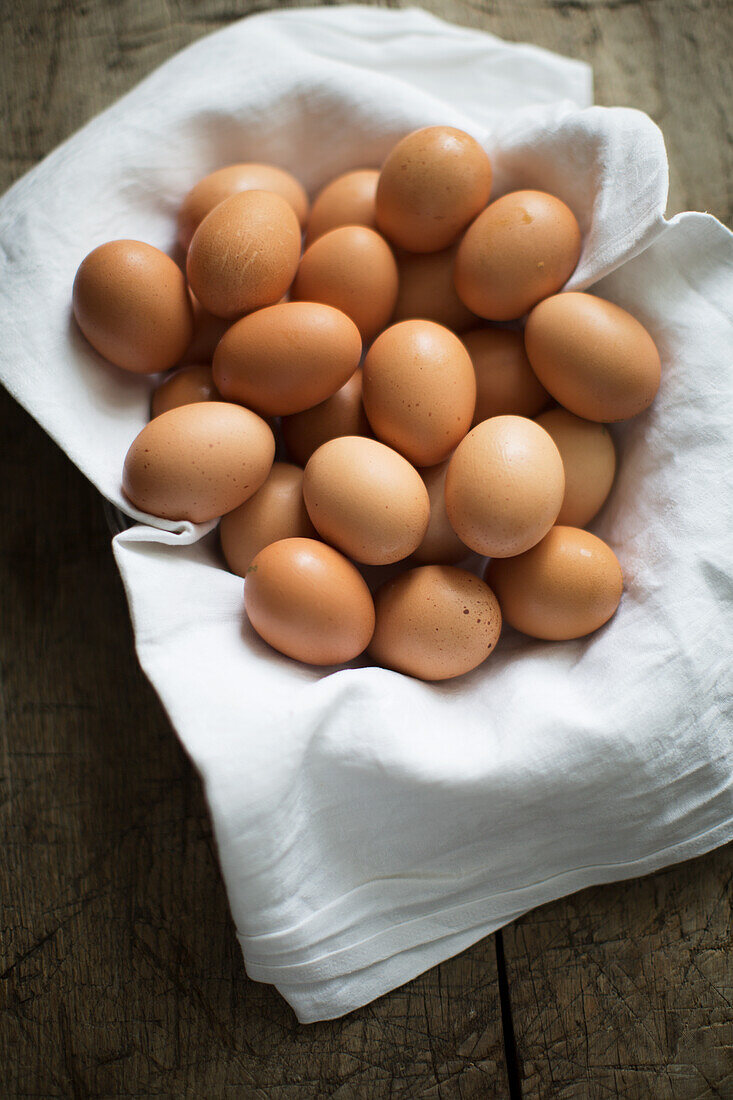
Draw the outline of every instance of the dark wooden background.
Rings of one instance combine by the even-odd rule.
[[[124,598],[98,496],[41,431],[4,393],[0,393],[3,474],[0,489],[1,698],[0,763],[0,1097],[246,1097],[285,1100],[307,1097],[568,1100],[733,1098],[733,967],[731,963],[731,850],[725,849],[645,879],[586,891],[537,910],[509,928],[342,1021],[302,1027],[273,989],[246,980],[227,908],[200,786],[136,663]],[[657,119],[665,134],[671,159],[671,209],[704,208],[730,222],[733,7],[727,0],[435,0],[425,6],[455,21],[587,59],[595,66],[597,102],[640,107]],[[24,0],[0,0],[0,190],[182,45],[242,15],[271,5],[245,0]]]

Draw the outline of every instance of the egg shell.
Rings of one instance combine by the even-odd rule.
[[[616,453],[610,433],[605,425],[582,419],[562,408],[554,408],[539,415],[536,421],[550,434],[560,453],[565,473],[565,491],[562,505],[556,523],[572,527],[585,527],[601,509],[612,487],[616,466]]]
[[[85,257],[76,274],[72,292],[74,316],[83,334],[95,350],[115,365],[134,373],[155,373],[174,366],[184,353],[193,336],[193,321],[191,304],[183,274],[171,258],[156,248],[136,240],[116,240],[100,245]]]
[[[476,395],[475,373],[468,353],[458,337],[443,326],[425,320],[409,320],[393,325],[380,335],[369,350],[363,365],[363,401],[366,414],[376,435],[418,466],[430,466],[444,460],[466,433],[472,421]]]
[[[265,482],[247,501],[222,517],[219,527],[221,548],[228,567],[234,573],[244,577],[255,555],[273,542],[293,537],[318,538],[308,516],[303,497],[303,470],[289,463],[275,462]]]
[[[430,516],[428,526],[422,541],[411,557],[414,561],[423,564],[452,564],[466,557],[469,551],[457,536],[448,519],[445,504],[445,482],[449,459],[434,466],[420,469],[419,472],[427,488],[430,502]]]
[[[428,492],[419,474],[400,454],[375,440],[345,435],[322,445],[310,458],[305,469],[303,487],[304,498],[310,518],[320,535],[356,561],[372,565],[383,565],[402,560],[418,547],[427,529],[430,507]]]
[[[377,187],[376,209],[378,227],[390,241],[411,252],[436,252],[451,245],[489,200],[491,192],[491,161],[476,140],[468,134],[451,126],[427,126],[408,135],[398,142],[383,164]]]
[[[357,326],[364,341],[368,343],[389,323],[397,300],[398,282],[397,266],[392,251],[382,236],[372,229],[360,226],[344,226],[332,230],[319,237],[306,251],[301,260],[291,291],[291,299],[324,303],[339,309],[352,319]]]
[[[457,247],[453,246],[438,252],[419,254],[401,252],[397,257],[399,277],[399,288],[393,318],[395,322],[408,319],[420,318],[434,321],[459,334],[477,323],[477,319],[460,300],[455,289],[453,278],[453,269]]]
[[[154,390],[151,401],[151,418],[155,418],[164,412],[183,405],[206,401],[217,401],[221,399],[213,382],[211,366],[205,364],[192,364],[179,369],[164,379]]]
[[[362,405],[362,372],[359,367],[345,384],[329,398],[313,407],[282,418],[282,433],[289,455],[303,467],[316,449],[329,440],[341,436],[357,436],[372,437],[372,432]]]
[[[533,417],[549,402],[549,396],[535,375],[525,352],[523,333],[506,329],[483,327],[464,334],[462,340],[471,357],[476,377],[477,395],[473,421],[474,425],[494,416],[506,414]]]
[[[536,545],[525,553],[510,559],[491,561],[486,572],[487,580],[497,594],[505,621],[521,632],[540,639],[558,641],[586,636],[607,622],[616,611],[622,595],[623,579],[619,562],[609,546],[593,534],[573,527],[556,526]]]
[[[446,509],[450,523],[463,542],[473,551],[493,557],[508,557],[526,551],[544,536],[556,520],[563,500],[565,478],[561,457],[549,434],[531,419],[515,416],[498,416],[485,421],[473,428],[459,445],[450,461],[445,486]]]
[[[212,401],[183,405],[163,413],[145,426],[128,449],[123,472],[123,490],[130,501],[140,510],[162,518],[200,523],[216,518],[242,504],[263,484],[271,468],[275,450],[275,441],[270,427],[255,413],[234,404]]]
[[[567,292],[550,298],[536,306],[528,318],[525,330],[525,347],[534,371],[549,393],[563,406],[580,417],[593,421],[613,422],[635,416],[651,405],[660,384],[661,368],[659,353],[650,334],[636,318],[615,304],[590,294],[578,292]]]
[[[378,664],[423,680],[434,681],[457,677],[477,667],[488,657],[498,641],[502,620],[498,601],[488,585],[468,571],[447,565],[427,565],[412,569],[385,583],[375,594],[376,625],[369,649],[370,655]]]
[[[248,191],[235,194],[217,205],[203,220],[195,231],[187,255],[187,275],[191,289],[204,308],[219,317],[233,319],[245,313],[279,302],[292,284],[300,258],[301,234],[300,224],[290,204],[279,195],[265,191]]]
[[[351,377],[358,366],[361,353],[361,339],[357,328],[347,316],[333,307],[318,303],[286,302],[250,314],[231,327],[219,343],[214,356],[213,373],[216,386],[227,399],[239,402],[266,415],[288,415],[310,408],[331,396]]]
[[[342,664],[358,656],[368,645],[374,629],[374,604],[367,585],[354,565],[334,548],[309,538],[290,538],[270,544],[258,553],[248,570],[244,587],[245,608],[253,628],[273,648],[294,659],[313,665]]]
[[[375,196],[379,175],[378,169],[360,169],[351,171],[337,177],[325,186],[314,200],[307,228],[306,246],[328,231],[343,225],[358,225],[376,228]]]
[[[291,206],[302,228],[306,224],[309,208],[308,197],[303,187],[291,173],[272,165],[257,163],[241,163],[220,168],[198,181],[185,197],[178,214],[178,237],[182,248],[188,249],[193,236],[200,223],[219,203],[235,194],[253,190],[262,190],[278,194]]]
[[[575,215],[561,200],[543,192],[527,190],[510,193],[496,200],[479,215],[466,232],[459,246],[454,271],[455,285],[460,298],[469,309],[485,319],[503,321],[519,318],[541,300],[557,292],[569,278],[577,265],[581,249],[581,234]]]
[[[200,364],[204,363],[211,364],[216,346],[226,330],[230,327],[231,321],[216,316],[203,308],[194,295],[189,291],[193,313],[193,336],[180,361],[179,365]]]

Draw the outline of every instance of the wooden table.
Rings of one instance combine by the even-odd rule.
[[[5,1097],[251,1097],[273,1100],[428,1097],[568,1100],[733,1097],[733,970],[731,964],[731,851],[725,849],[643,880],[592,889],[544,907],[345,1020],[302,1028],[272,988],[247,981],[228,912],[200,785],[135,661],[128,616],[98,496],[42,432],[4,393],[0,393],[3,465],[0,548],[2,703],[0,810],[4,857],[0,865],[0,1096]],[[595,66],[597,102],[643,108],[663,126],[671,161],[671,209],[704,208],[730,222],[731,4],[719,0],[433,0],[432,9],[455,21],[587,59]],[[0,188],[7,184],[178,48],[237,17],[270,5],[232,0],[28,0],[2,8],[0,59]]]

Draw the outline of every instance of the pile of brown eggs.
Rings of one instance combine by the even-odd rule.
[[[168,372],[152,393],[152,419],[134,441],[124,462],[123,491],[136,508],[159,517],[203,523],[220,517],[220,548],[231,571],[245,577],[244,602],[251,625],[268,644],[290,657],[316,666],[346,663],[366,650],[375,663],[427,680],[450,679],[478,666],[496,646],[503,620],[532,637],[559,641],[587,635],[611,618],[622,595],[622,573],[612,549],[585,528],[603,505],[613,481],[617,456],[606,424],[636,415],[652,402],[660,381],[660,358],[650,335],[630,313],[590,293],[559,292],[578,264],[582,236],[574,214],[560,199],[539,191],[514,191],[491,202],[491,161],[472,136],[438,125],[409,134],[394,147],[380,170],[351,171],[327,184],[310,207],[304,188],[289,172],[259,163],[222,168],[197,183],[184,200],[177,223],[187,274],[169,256],[146,244],[125,239],[100,245],[83,260],[73,287],[76,321],[92,346],[113,364],[136,373]],[[358,567],[399,564],[373,594]],[[472,553],[491,559],[481,576],[457,565]],[[278,445],[291,461],[274,461]]]

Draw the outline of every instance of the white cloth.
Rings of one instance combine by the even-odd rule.
[[[378,164],[397,137],[422,124],[447,123],[467,129],[486,145],[496,167],[497,191],[526,186],[549,190],[571,204],[584,232],[583,254],[571,286],[588,287],[630,309],[651,330],[663,355],[663,382],[652,409],[619,429],[620,467],[612,498],[593,528],[616,549],[625,573],[625,597],[612,623],[585,641],[546,645],[507,632],[487,664],[459,681],[431,685],[360,663],[326,672],[292,663],[261,644],[242,614],[242,581],[224,571],[209,527],[150,521],[115,537],[114,550],[130,602],[139,658],[204,780],[229,896],[249,975],[277,986],[304,1022],[338,1016],[398,985],[534,906],[594,883],[640,875],[733,839],[733,756],[731,710],[731,535],[733,238],[713,217],[689,213],[664,222],[668,169],[661,133],[641,112],[591,107],[591,76],[585,65],[444,23],[422,12],[347,7],[267,13],[230,26],[178,54],[19,181],[0,202],[1,379],[111,503],[134,515],[120,494],[120,471],[127,447],[147,418],[150,382],[105,365],[89,348],[70,319],[70,290],[81,257],[106,238],[131,237],[172,248],[176,207],[193,181],[222,164],[249,159],[273,161],[293,170],[311,190],[347,168]]]

